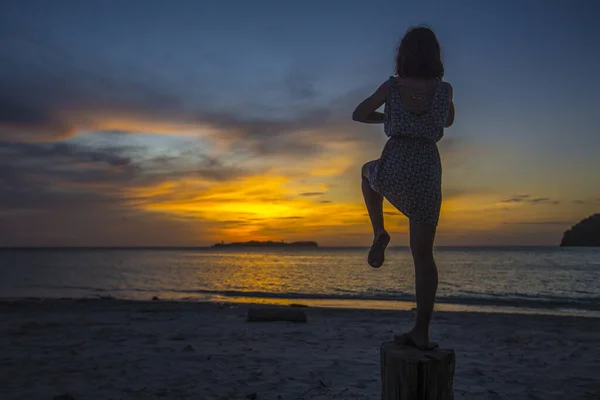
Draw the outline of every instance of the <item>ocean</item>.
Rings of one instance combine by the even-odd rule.
[[[201,248],[197,249],[0,249],[0,298],[78,298],[111,297],[121,299],[148,300],[155,296],[163,300],[172,299],[194,301],[238,302],[245,301],[283,304],[298,303],[317,306],[366,308],[407,309],[414,307],[414,274],[411,256],[408,248],[389,248],[383,268],[373,269],[366,264],[366,248],[321,248],[223,249]],[[435,250],[439,273],[439,284],[436,308],[440,310],[461,311],[485,311],[571,315],[600,316],[600,248],[520,247],[462,248],[442,247]]]

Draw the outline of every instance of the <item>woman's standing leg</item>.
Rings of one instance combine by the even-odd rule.
[[[430,326],[438,284],[438,273],[433,254],[433,247],[436,229],[435,226],[414,223],[410,220],[410,245],[415,267],[415,279],[417,314],[415,324],[411,331],[406,334],[411,339],[420,347],[429,347],[429,340]]]

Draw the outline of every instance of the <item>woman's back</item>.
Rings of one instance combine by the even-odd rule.
[[[390,77],[389,88],[385,104],[385,110],[384,129],[387,136],[392,137],[407,137],[438,141],[442,138],[444,128],[447,123],[451,100],[451,86],[447,83],[437,79],[417,79]]]
[[[405,109],[410,112],[417,115],[425,113],[432,105],[440,81],[436,79],[430,79],[426,80],[394,77],[393,79],[396,81],[401,102]]]

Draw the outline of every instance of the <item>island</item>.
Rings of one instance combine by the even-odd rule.
[[[576,246],[584,246],[595,247],[600,246],[600,214],[597,213],[586,218],[573,226],[563,234],[563,237],[560,244],[561,247]]]
[[[313,241],[304,241],[292,242],[288,243],[281,241],[282,242],[268,241],[247,241],[249,242],[217,243],[210,247],[216,248],[229,247],[305,247],[314,248],[319,247],[317,243]]]

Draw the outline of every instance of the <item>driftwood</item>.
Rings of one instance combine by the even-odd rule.
[[[438,348],[431,350],[423,351],[410,346],[402,345],[392,342],[384,342],[380,348],[381,362],[381,368],[382,400],[453,400],[453,385],[455,366],[455,350]]]
[[[247,321],[252,322],[263,322],[284,321],[300,323],[307,323],[307,316],[302,310],[291,308],[249,308],[247,316]]]

